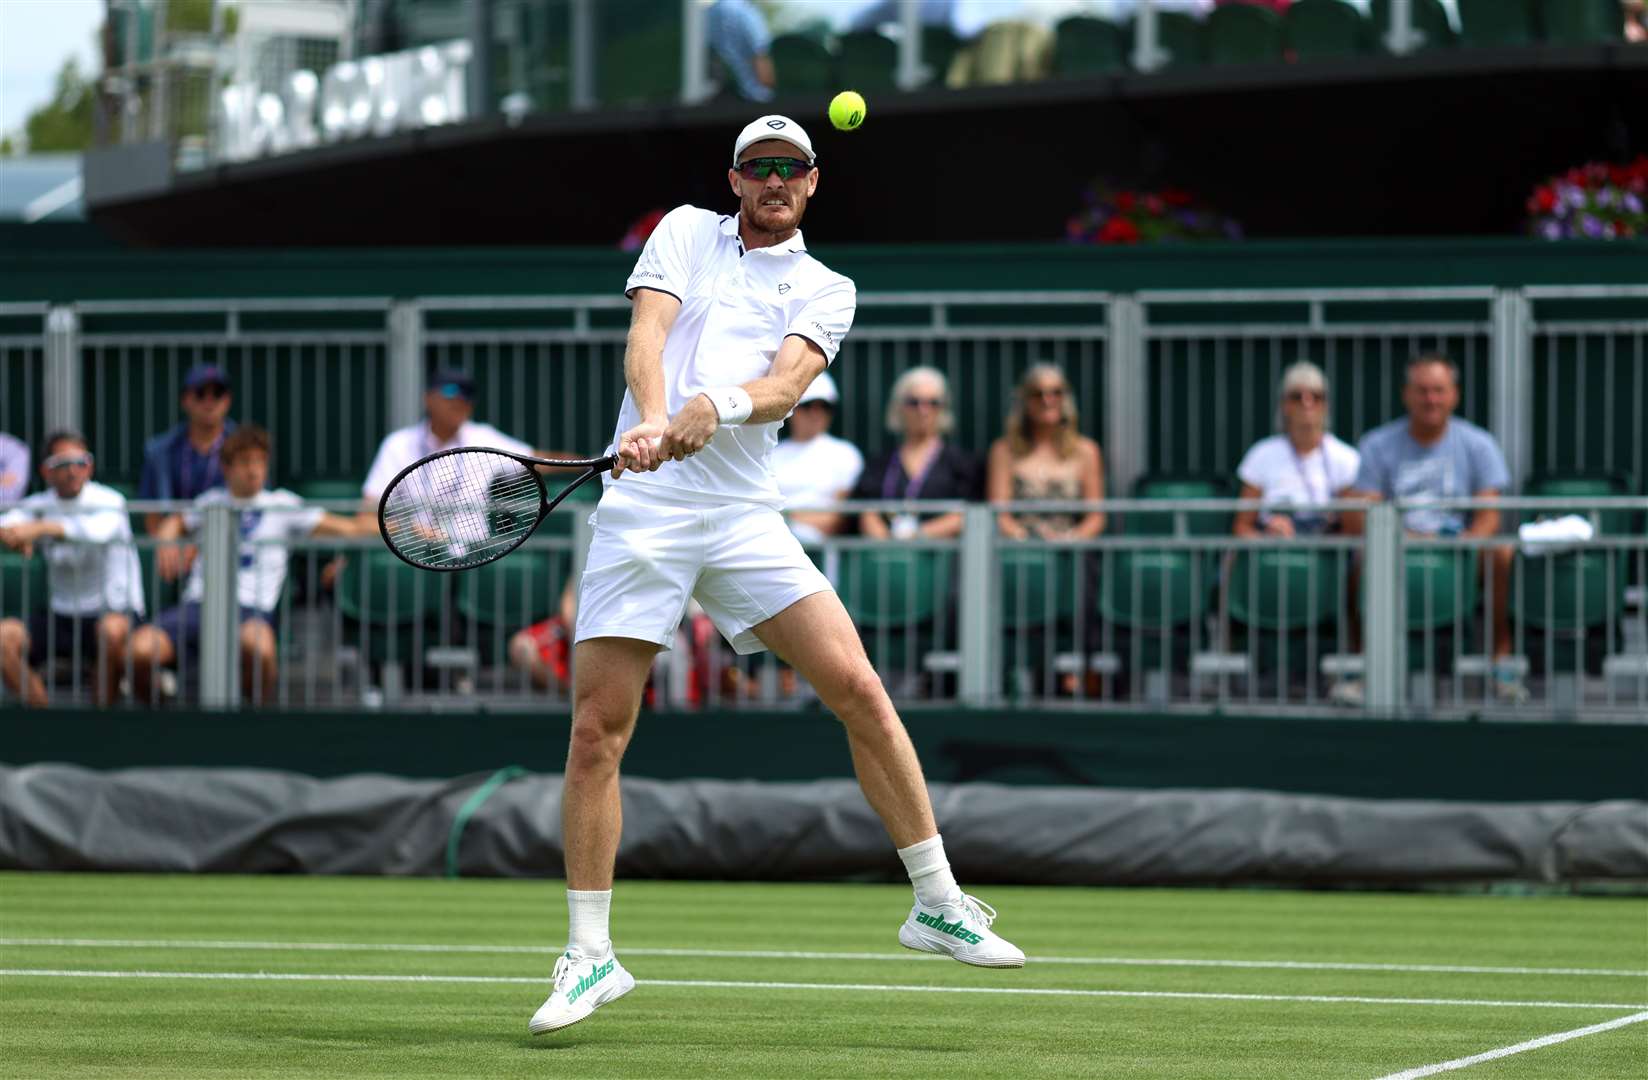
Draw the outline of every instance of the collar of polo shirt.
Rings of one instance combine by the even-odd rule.
[[[781,244],[760,248],[751,249],[751,253],[764,252],[771,254],[783,254],[804,252],[806,250],[802,231],[798,228],[792,236]],[[741,213],[726,217],[720,224],[721,234],[731,237],[738,237]]]

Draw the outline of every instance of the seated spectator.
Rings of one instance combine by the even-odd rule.
[[[1044,500],[1099,500],[1103,498],[1103,459],[1097,443],[1079,433],[1076,403],[1061,368],[1043,363],[1031,366],[1015,391],[1013,408],[1006,418],[1006,435],[992,443],[988,457],[987,494],[992,503]],[[1044,512],[1002,512],[996,516],[1000,533],[1010,539],[1083,540],[1098,536],[1106,526],[1104,513],[1057,510]]]
[[[108,705],[116,698],[130,629],[144,611],[141,575],[123,495],[92,480],[94,461],[84,437],[67,430],[51,433],[43,444],[40,471],[48,489],[25,498],[20,505],[0,517],[0,543],[28,557],[41,542],[48,569],[49,610],[32,612],[27,623],[15,618],[0,620],[0,675],[8,689],[36,707],[49,703],[45,685],[37,670],[52,654],[83,666],[95,656],[97,702]]]
[[[718,0],[705,14],[705,37],[719,69],[717,73],[722,83],[722,95],[758,102],[770,101],[774,96],[775,70],[770,54],[771,36],[762,13],[750,0]]]
[[[908,370],[893,384],[886,413],[886,429],[901,438],[900,445],[871,461],[862,473],[852,495],[853,499],[976,500],[981,496],[981,470],[975,456],[943,439],[955,423],[950,409],[947,379],[938,369],[923,366]],[[917,536],[939,539],[960,536],[965,516],[958,511],[926,516],[925,520],[912,513],[896,513],[890,521],[879,512],[869,510],[859,516],[861,533],[880,539],[906,539]]]
[[[805,390],[788,420],[789,436],[772,450],[771,467],[787,506],[802,508],[789,510],[786,514],[792,532],[804,542],[816,542],[843,531],[845,517],[838,511],[817,508],[849,497],[863,470],[864,460],[856,445],[828,433],[839,396],[834,380],[825,371]]]
[[[227,434],[236,428],[227,415],[233,403],[229,380],[222,369],[209,363],[192,367],[184,379],[179,405],[186,419],[146,443],[137,497],[144,500],[192,500],[207,490],[223,485],[219,451]],[[177,548],[166,548],[157,553],[157,564],[168,581],[178,578],[188,565]],[[166,514],[145,514],[145,530],[151,534]]]
[[[16,502],[22,499],[29,483],[30,453],[27,444],[13,436],[0,431],[0,504]]]
[[[1446,498],[1496,498],[1510,485],[1510,475],[1501,449],[1489,432],[1453,415],[1460,399],[1459,370],[1452,361],[1439,354],[1422,354],[1408,363],[1403,398],[1408,415],[1375,428],[1360,440],[1360,469],[1348,495],[1370,501],[1401,500],[1411,507],[1404,513],[1404,528],[1411,537],[1449,536],[1490,537],[1499,532],[1500,511],[1489,506],[1470,511],[1430,508],[1423,504]],[[1510,655],[1513,645],[1507,602],[1514,549],[1510,545],[1485,549],[1482,567],[1486,586],[1492,593],[1490,616],[1494,658]],[[1528,697],[1519,677],[1507,668],[1495,671],[1495,691],[1500,700],[1515,703]],[[1346,515],[1347,531],[1361,533],[1363,514]]]
[[[171,540],[200,529],[205,508],[217,504],[239,502],[240,563],[236,576],[242,692],[246,697],[273,700],[277,684],[275,618],[287,571],[288,552],[280,542],[306,536],[340,537],[373,534],[356,519],[304,508],[301,499],[289,490],[265,490],[272,451],[269,435],[256,425],[244,425],[224,440],[221,453],[225,485],[200,494],[190,512],[165,516],[155,528],[156,537]],[[181,650],[193,655],[198,651],[204,590],[201,564],[196,561],[179,605],[162,612],[131,636],[135,696],[141,702],[152,701],[154,672],[175,663]]]
[[[1313,363],[1299,362],[1286,369],[1279,389],[1278,424],[1281,433],[1261,439],[1246,452],[1237,469],[1243,499],[1259,499],[1264,505],[1258,510],[1242,510],[1235,517],[1234,534],[1244,537],[1287,537],[1338,531],[1338,515],[1315,509],[1345,494],[1357,477],[1361,457],[1355,449],[1328,432],[1328,389],[1325,374]]]

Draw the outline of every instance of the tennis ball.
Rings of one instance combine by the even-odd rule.
[[[839,130],[848,131],[856,129],[863,121],[866,115],[867,107],[863,97],[855,91],[848,90],[840,93],[833,98],[829,106],[828,112],[832,125]]]

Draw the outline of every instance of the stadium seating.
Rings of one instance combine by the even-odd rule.
[[[1583,671],[1600,672],[1603,657],[1608,650],[1608,629],[1622,607],[1626,576],[1624,567],[1612,553],[1603,550],[1544,555],[1519,554],[1508,600],[1513,619],[1526,629],[1525,651],[1534,674]]]
[[[1618,0],[1541,0],[1539,14],[1544,40],[1554,44],[1582,44],[1623,41],[1624,15]]]
[[[953,556],[944,552],[888,547],[847,551],[842,561],[838,592],[859,630],[871,659],[884,675],[893,674],[907,678],[914,677],[923,669],[927,654],[949,643],[939,641],[939,623],[953,626],[952,587]]]
[[[1468,47],[1520,46],[1534,43],[1538,37],[1535,19],[1534,0],[1456,0],[1461,26],[1461,43]]]
[[[1261,671],[1285,670],[1290,675],[1304,675],[1315,657],[1332,652],[1338,646],[1331,636],[1342,611],[1349,560],[1338,551],[1298,549],[1238,553],[1232,560],[1225,599],[1233,630],[1232,648],[1242,652],[1255,637]]]
[[[1157,14],[1157,45],[1168,55],[1162,69],[1194,67],[1207,63],[1206,31],[1202,20],[1185,12],[1160,10]],[[1131,19],[1121,23],[1121,34],[1127,46],[1127,56],[1131,62],[1131,51],[1136,37],[1135,24]]]
[[[1284,25],[1286,45],[1296,59],[1303,60],[1338,58],[1373,52],[1375,39],[1372,24],[1358,11],[1343,0],[1298,0],[1285,12]]]
[[[304,501],[319,500],[346,500],[356,503],[361,502],[362,488],[360,481],[344,479],[323,480],[308,480],[295,484],[293,489]],[[334,512],[347,512],[343,507],[335,507]]]
[[[25,558],[7,549],[0,548],[0,617],[26,617],[29,612],[43,609],[47,599],[47,579],[44,559],[35,557]]]
[[[1234,4],[1216,8],[1206,19],[1207,56],[1209,63],[1216,65],[1255,63],[1281,60],[1283,53],[1284,34],[1281,20],[1269,9],[1243,4]]]
[[[600,45],[596,68],[597,92],[603,105],[629,106],[670,103],[679,95],[681,80],[682,30],[680,6],[661,5],[649,0],[604,0],[599,6]]]
[[[565,553],[532,550],[518,552],[507,559],[464,572],[458,576],[456,607],[461,618],[474,626],[474,642],[478,647],[481,661],[488,665],[504,662],[503,650],[514,633],[555,613],[566,577]]]
[[[1191,511],[1183,514],[1183,530],[1179,528],[1179,514],[1136,510],[1125,515],[1124,533],[1135,536],[1164,536],[1180,534],[1195,536],[1221,536],[1230,534],[1233,516],[1227,511]],[[1156,474],[1140,478],[1135,484],[1132,497],[1138,499],[1186,500],[1191,499],[1228,499],[1237,494],[1228,481],[1217,477]]]
[[[1620,473],[1580,474],[1565,473],[1538,475],[1523,483],[1523,494],[1529,497],[1550,498],[1574,498],[1577,505],[1539,511],[1540,516],[1561,516],[1571,513],[1591,516],[1582,504],[1593,498],[1627,496],[1634,492],[1631,477]],[[1594,526],[1604,535],[1627,535],[1637,531],[1631,512],[1623,510],[1603,510],[1594,515]]]
[[[897,90],[898,43],[874,31],[861,31],[843,34],[837,43],[837,68],[840,85],[866,94]]]
[[[836,59],[821,42],[810,36],[799,34],[785,34],[773,38],[770,53],[775,71],[777,93],[781,96],[833,92],[836,85]]]
[[[1410,7],[1412,24],[1423,36],[1418,48],[1423,50],[1455,47],[1457,36],[1446,12],[1439,0],[1413,0]],[[1390,27],[1390,0],[1371,0],[1371,23],[1377,40],[1383,44]]]
[[[1119,27],[1105,20],[1086,16],[1072,16],[1056,24],[1052,74],[1061,77],[1076,77],[1109,74],[1126,68],[1129,42]]]
[[[1409,671],[1450,672],[1455,658],[1466,652],[1475,635],[1480,576],[1478,552],[1461,550],[1417,549],[1405,553],[1405,598]]]
[[[337,581],[337,604],[343,617],[344,641],[353,646],[365,645],[365,657],[374,664],[395,663],[412,667],[420,662],[418,650],[434,642],[447,577],[422,573],[386,551],[351,552]]]

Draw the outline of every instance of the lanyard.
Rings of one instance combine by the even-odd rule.
[[[1322,473],[1328,489],[1320,500],[1317,499],[1314,486],[1305,467],[1304,460],[1289,437],[1288,444],[1296,470],[1303,486],[1307,500],[1313,505],[1329,501],[1332,496],[1332,478],[1328,471],[1327,443],[1325,435],[1317,450],[1322,456]]]
[[[911,477],[902,494],[902,498],[909,500],[919,499],[922,488],[942,453],[944,445],[940,440],[929,454],[927,459],[915,476]],[[886,499],[900,498],[900,493],[897,489],[897,482],[902,469],[902,458],[896,449],[890,458],[884,474],[882,489],[882,497]]]

